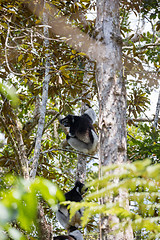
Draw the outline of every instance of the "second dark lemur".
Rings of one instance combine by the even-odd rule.
[[[66,138],[68,142],[73,148],[82,152],[86,154],[91,154],[96,151],[97,146],[98,142],[98,137],[93,126],[93,122],[94,123],[96,119],[96,115],[93,109],[92,108],[88,108],[83,115],[79,116],[74,115],[70,115],[70,114],[64,118],[60,120],[60,123],[64,125],[65,127],[69,127],[69,132],[66,137]]]
[[[75,227],[70,229],[69,230],[69,235],[62,235],[53,237],[53,240],[83,240],[83,236],[81,232],[76,228]]]
[[[70,214],[68,209],[67,207],[69,206],[65,205],[59,204],[58,210],[56,214],[56,217],[59,222],[66,230],[70,230],[72,226],[78,228],[79,227],[81,223],[82,211],[81,209],[75,213],[71,220],[70,218]],[[66,193],[65,194],[65,200],[68,201],[80,202],[83,198],[82,196],[87,190],[87,189],[84,185],[84,184],[79,181],[76,181],[73,189]]]

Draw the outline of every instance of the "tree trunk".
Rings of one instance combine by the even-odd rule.
[[[154,123],[153,125],[155,129],[156,131],[157,129],[159,117],[160,107],[160,90],[159,92],[158,99],[156,109],[155,117],[154,118]]]
[[[39,203],[38,210],[38,216],[39,232],[39,239],[42,240],[52,240],[53,238],[53,229],[52,225],[48,223],[45,217],[45,213],[43,208]]]
[[[77,170],[76,176],[76,180],[81,180],[79,181],[84,182],[86,179],[86,164],[87,158],[86,156],[82,154],[78,154]],[[88,75],[87,71],[85,71],[83,78],[83,82],[85,83],[88,82]],[[85,106],[83,102],[82,103],[81,110],[81,114],[84,114],[85,108]],[[86,65],[85,68],[85,70],[89,70],[88,69],[88,65]],[[83,89],[82,91],[82,97],[83,95]]]
[[[35,178],[37,171],[38,164],[40,152],[42,136],[43,134],[44,126],[45,122],[46,106],[48,98],[48,89],[50,78],[50,71],[49,73],[50,66],[48,50],[49,44],[49,39],[48,41],[49,36],[48,23],[48,18],[46,6],[46,1],[44,0],[43,18],[44,28],[44,35],[45,37],[44,42],[44,46],[46,50],[45,57],[45,74],[43,84],[43,86],[42,101],[40,109],[40,115],[39,119],[37,132],[36,137],[35,147],[33,160],[32,167],[30,174],[31,178]]]
[[[87,168],[86,170],[87,162],[87,156],[86,156],[83,154],[78,154],[77,171],[76,176],[76,180],[79,180],[84,183],[86,179],[86,176],[87,172],[86,174]],[[94,63],[88,62],[85,66],[85,72],[83,78],[83,83],[88,84],[88,80],[90,77],[91,76],[87,73],[89,73],[91,68],[93,67],[92,64]],[[84,95],[86,99],[91,99],[91,95],[89,92],[87,95],[85,94],[86,92],[82,90],[82,96]],[[85,114],[84,113],[86,109],[86,107],[84,103],[82,102],[81,110],[81,114]]]
[[[120,34],[119,11],[119,0],[113,0],[111,1],[107,0],[97,0],[97,13],[96,30],[98,34],[96,39],[102,42],[104,46],[104,50],[103,55],[99,54],[97,65],[97,75],[96,77],[98,89],[99,105],[99,127],[100,147],[99,151],[100,159],[100,165],[104,166],[113,163],[121,163],[126,162],[127,158],[126,153],[126,98],[125,83],[123,78],[122,65],[122,40]],[[114,233],[113,237],[112,232],[111,222],[118,223],[118,218],[115,216],[110,216],[102,218],[101,233],[101,239],[133,239],[132,229],[130,228],[124,232]],[[120,192],[118,202],[127,198],[127,194]]]
[[[49,39],[48,41],[49,36],[48,23],[48,18],[46,4],[46,0],[44,0],[43,16],[44,32],[45,39],[44,40],[44,46],[46,50],[45,57],[45,74],[43,83],[43,87],[42,100],[40,108],[40,115],[39,119],[37,132],[35,146],[33,161],[32,168],[30,174],[31,178],[35,178],[36,176],[39,159],[41,144],[42,137],[44,130],[45,118],[46,112],[46,108],[48,97],[48,90],[50,78],[50,63],[48,51],[49,45]],[[39,238],[42,240],[51,240],[52,238],[52,234],[53,230],[51,224],[50,224],[46,221],[45,214],[43,207],[40,203],[38,207],[38,212],[39,232]]]

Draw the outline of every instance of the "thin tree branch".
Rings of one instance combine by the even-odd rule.
[[[142,46],[135,46],[137,50],[141,50],[149,48],[159,47],[160,45],[160,43],[156,43],[158,42],[154,43],[146,44]],[[122,48],[124,52],[124,50],[132,50],[133,48],[133,46],[125,46]]]
[[[134,118],[128,118],[127,121],[130,122],[128,121],[137,122],[153,122],[154,120],[155,119],[145,118],[136,118],[138,119]]]
[[[7,124],[6,122],[5,126],[4,125],[6,132],[7,130],[10,137],[11,141],[15,151],[16,151],[15,154],[17,154],[18,158],[18,161],[20,165],[20,168],[21,172],[25,179],[28,179],[29,177],[28,164],[28,160],[26,156],[26,153],[24,144],[22,136],[21,131],[17,123],[17,119],[8,101],[6,101],[6,108],[8,108],[8,114],[5,115],[6,121],[8,120],[9,123],[11,123],[13,131],[13,134],[11,134],[7,126]],[[3,122],[3,119],[0,120]],[[5,124],[5,119],[4,122]]]
[[[154,40],[155,36],[155,32],[154,25],[152,21],[153,20],[150,20],[145,14],[144,17],[151,25],[153,34],[152,39],[152,43]]]
[[[15,136],[17,143],[17,144],[19,151],[19,156],[21,164],[22,172],[25,179],[28,179],[29,177],[28,162],[27,155],[26,157],[26,152],[22,136],[21,132],[18,126],[16,121],[15,120],[14,122],[12,118],[13,124],[13,127]]]
[[[38,33],[40,32],[35,32],[33,36],[36,37],[40,37],[40,38],[52,41],[63,42],[64,42],[64,39],[60,40],[62,39],[57,39],[46,37],[42,34]],[[71,40],[66,38],[66,41],[69,40],[67,41]]]
[[[20,167],[21,174],[27,179],[29,177],[28,166],[28,160],[26,156],[26,153],[22,136],[20,129],[17,123],[17,119],[8,101],[4,97],[4,103],[6,104],[5,109],[6,107],[8,111],[6,114],[4,110],[4,119],[2,116],[3,106],[0,110],[1,111],[0,120],[5,130],[8,135],[14,150],[18,163]],[[10,129],[8,127],[8,123],[10,123],[12,127],[13,132],[11,133]]]
[[[58,114],[56,111],[52,110],[46,110],[46,115],[52,115],[56,113],[56,114],[47,124],[44,128],[43,131],[42,135],[43,135],[45,131],[50,125],[51,124],[55,121],[56,118],[60,115],[62,111],[61,110]],[[35,146],[36,139],[35,138],[27,154],[28,157],[30,155],[32,151]],[[37,124],[38,119],[36,120],[37,119],[34,120],[33,118],[33,121],[36,121],[36,124],[34,122],[35,126]],[[39,116],[35,116],[39,118],[40,116],[40,114],[37,115]]]
[[[23,126],[23,130],[27,131],[26,132],[27,138],[30,134],[30,133],[37,124],[40,116],[39,109],[38,107],[38,112],[36,112],[34,113],[32,118]],[[61,111],[59,114],[57,111],[53,110],[46,110],[46,115],[55,115],[53,119],[50,120],[52,121],[51,124],[59,115],[60,113],[61,115]],[[43,132],[45,131],[47,127],[46,126]],[[50,124],[48,123],[47,125],[49,126]]]
[[[80,154],[86,157],[89,157],[94,159],[98,159],[98,157],[94,157],[93,155],[85,154],[81,152],[68,149],[54,148],[50,149],[49,149],[40,153],[41,154],[43,155],[49,152],[58,151],[71,152],[71,153]]]
[[[3,117],[1,115],[0,117],[0,121],[1,121],[4,128],[12,144],[12,146],[15,152],[15,154],[17,158],[18,162],[20,166],[20,170],[23,176],[27,179],[29,177],[28,166],[28,159],[27,159],[25,150],[24,145],[23,139],[20,131],[17,125],[16,120],[15,122],[12,118],[13,128],[13,129],[16,141],[13,138],[7,126],[7,124],[5,124],[5,121]],[[17,144],[16,142],[17,140]]]
[[[64,110],[62,110],[54,116],[46,125],[44,128],[43,132],[44,134],[44,132],[55,120],[62,112]]]
[[[155,128],[156,131],[157,129],[159,117],[160,105],[160,90],[159,92],[158,101],[157,102],[156,111],[154,119],[154,124],[153,125]]]
[[[15,75],[19,75],[21,76],[24,75],[13,71],[10,67],[7,54],[8,41],[10,33],[10,27],[8,23],[8,27],[7,34],[5,44],[5,54],[6,64],[10,72],[14,74]]]
[[[128,136],[133,139],[136,140],[133,136],[128,133],[127,134]]]
[[[69,39],[68,44],[73,46],[73,48],[77,49],[77,51],[86,53],[87,54],[92,58],[97,60],[98,54],[96,53],[101,52],[100,56],[103,57],[104,53],[104,47],[102,43],[101,42],[97,42],[95,39],[91,38],[76,27],[73,28],[71,24],[68,22],[66,17],[65,16],[58,16],[57,9],[56,7],[52,6],[52,8],[48,8],[47,14],[48,14],[50,20],[49,20],[48,24],[52,27],[51,30],[53,32],[61,37],[65,37],[65,38]],[[32,12],[34,8],[35,10],[35,14],[39,17],[41,17],[42,11],[42,4],[35,3],[31,2],[29,2],[28,7]],[[59,17],[55,17],[53,16],[57,16]]]
[[[40,115],[37,132],[37,136],[35,144],[35,148],[32,167],[30,174],[31,178],[35,178],[37,170],[39,158],[40,153],[41,143],[43,132],[44,127],[46,110],[46,106],[48,98],[48,90],[50,78],[50,74],[49,70],[50,66],[48,50],[49,44],[49,40],[45,39],[44,42],[44,46],[46,50],[45,57],[46,61],[45,62],[45,73],[43,85],[42,102],[40,110]],[[47,15],[45,11],[43,11],[43,20],[45,25],[48,25],[48,20]],[[49,34],[48,27],[45,26],[44,29],[44,36],[48,38]],[[44,5],[45,7],[45,3],[44,1]]]

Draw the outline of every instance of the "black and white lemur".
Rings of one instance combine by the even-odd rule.
[[[70,228],[69,235],[62,235],[53,237],[53,240],[83,240],[83,235],[82,234],[77,228],[73,227],[71,230]]]
[[[68,143],[75,149],[86,154],[91,154],[95,152],[97,147],[98,141],[98,137],[94,129],[93,124],[94,123],[96,119],[96,115],[93,109],[89,107],[84,113],[83,115],[79,116],[74,115],[70,115],[70,114],[64,118],[60,120],[60,123],[64,125],[65,127],[69,127],[69,132],[66,137]]]
[[[69,206],[65,205],[59,204],[58,209],[58,210],[56,213],[56,217],[60,224],[70,233],[71,231],[75,233],[73,234],[77,234],[79,230],[78,229],[78,228],[81,224],[82,211],[81,209],[75,213],[71,220],[70,217],[70,213],[67,207]],[[77,180],[73,189],[66,193],[65,194],[65,200],[68,201],[80,202],[83,198],[82,195],[86,192],[88,188],[84,187],[86,186],[78,180]]]

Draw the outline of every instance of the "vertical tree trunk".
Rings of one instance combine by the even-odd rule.
[[[119,163],[126,162],[127,157],[126,156],[126,96],[125,85],[123,77],[122,68],[122,42],[120,34],[119,11],[119,0],[97,0],[97,14],[96,29],[98,33],[97,40],[101,41],[104,45],[104,49],[103,56],[101,54],[97,63],[97,80],[99,103],[99,127],[100,131],[99,135],[100,139],[100,147],[99,151],[100,157],[100,165],[107,165],[113,163]],[[101,239],[133,239],[133,236],[131,228],[127,233],[120,232],[118,233],[114,233],[114,236],[109,234],[114,229],[110,226],[110,222],[118,223],[118,219],[114,216],[109,216],[108,218],[104,217],[102,220],[101,233]],[[119,201],[127,197],[127,194],[121,193],[119,195]]]
[[[44,46],[46,50],[45,57],[45,74],[43,83],[43,87],[42,100],[40,110],[40,116],[38,124],[37,134],[36,138],[34,154],[32,167],[31,172],[30,174],[31,178],[35,178],[37,170],[40,152],[42,136],[44,128],[45,118],[46,110],[46,106],[48,98],[48,89],[50,78],[50,72],[49,74],[50,69],[49,56],[48,52],[49,42],[48,37],[49,39],[49,31],[47,26],[48,24],[48,16],[46,12],[47,11],[46,6],[46,1],[44,0],[43,18],[44,28],[44,36],[46,37],[44,40]]]
[[[80,154],[78,154],[77,170],[76,176],[76,180],[78,180],[82,182],[83,183],[85,182],[86,178],[86,160],[87,160],[85,156]]]
[[[48,50],[49,46],[49,42],[48,37],[49,39],[48,21],[48,17],[46,5],[46,0],[44,0],[43,10],[43,14],[44,34],[45,37],[44,42],[44,47],[46,51],[45,56],[45,74],[43,83],[43,87],[42,100],[40,108],[40,116],[38,124],[37,134],[36,138],[34,154],[32,168],[30,174],[31,178],[35,178],[36,176],[39,159],[41,144],[42,137],[44,129],[46,111],[46,107],[48,98],[48,90],[50,78],[50,66]],[[39,232],[39,239],[42,240],[51,240],[53,233],[52,235],[53,230],[51,224],[48,223],[45,217],[45,213],[42,205],[40,204],[39,204],[38,208],[38,212]]]
[[[78,160],[77,163],[76,178],[76,180],[78,180],[82,182],[83,183],[85,182],[86,178],[86,172],[87,158],[86,156],[82,154],[78,154],[77,159]],[[84,114],[85,110],[85,107],[83,103],[82,102],[81,110],[81,114]],[[86,81],[86,75],[85,73],[83,80],[83,82]]]
[[[79,180],[84,183],[86,179],[86,174],[87,168],[86,170],[87,160],[87,156],[86,156],[82,154],[78,154],[77,171],[76,176],[76,180]],[[90,77],[90,75],[88,73],[91,68],[92,63],[88,62],[85,67],[85,72],[83,78],[83,83],[84,83],[88,84],[88,80]],[[84,113],[86,109],[85,105],[82,101],[81,112],[81,114],[85,114]],[[85,97],[86,99],[91,97],[89,92]],[[83,89],[82,91],[82,97],[83,95]]]
[[[102,164],[106,165],[106,164],[118,162],[126,162],[126,95],[124,81],[122,73],[122,44],[120,35],[119,20],[119,1],[117,0],[112,1],[106,0],[97,0],[97,21],[96,26],[98,33],[98,40],[103,41],[104,45],[104,50],[103,59],[100,55],[101,58],[97,64],[97,82],[99,98],[99,109],[100,117],[99,121],[101,149],[100,150],[100,157]]]
[[[159,117],[160,107],[160,90],[159,92],[158,99],[156,109],[155,117],[154,118],[154,123],[153,125],[155,129],[156,131],[157,129]]]

